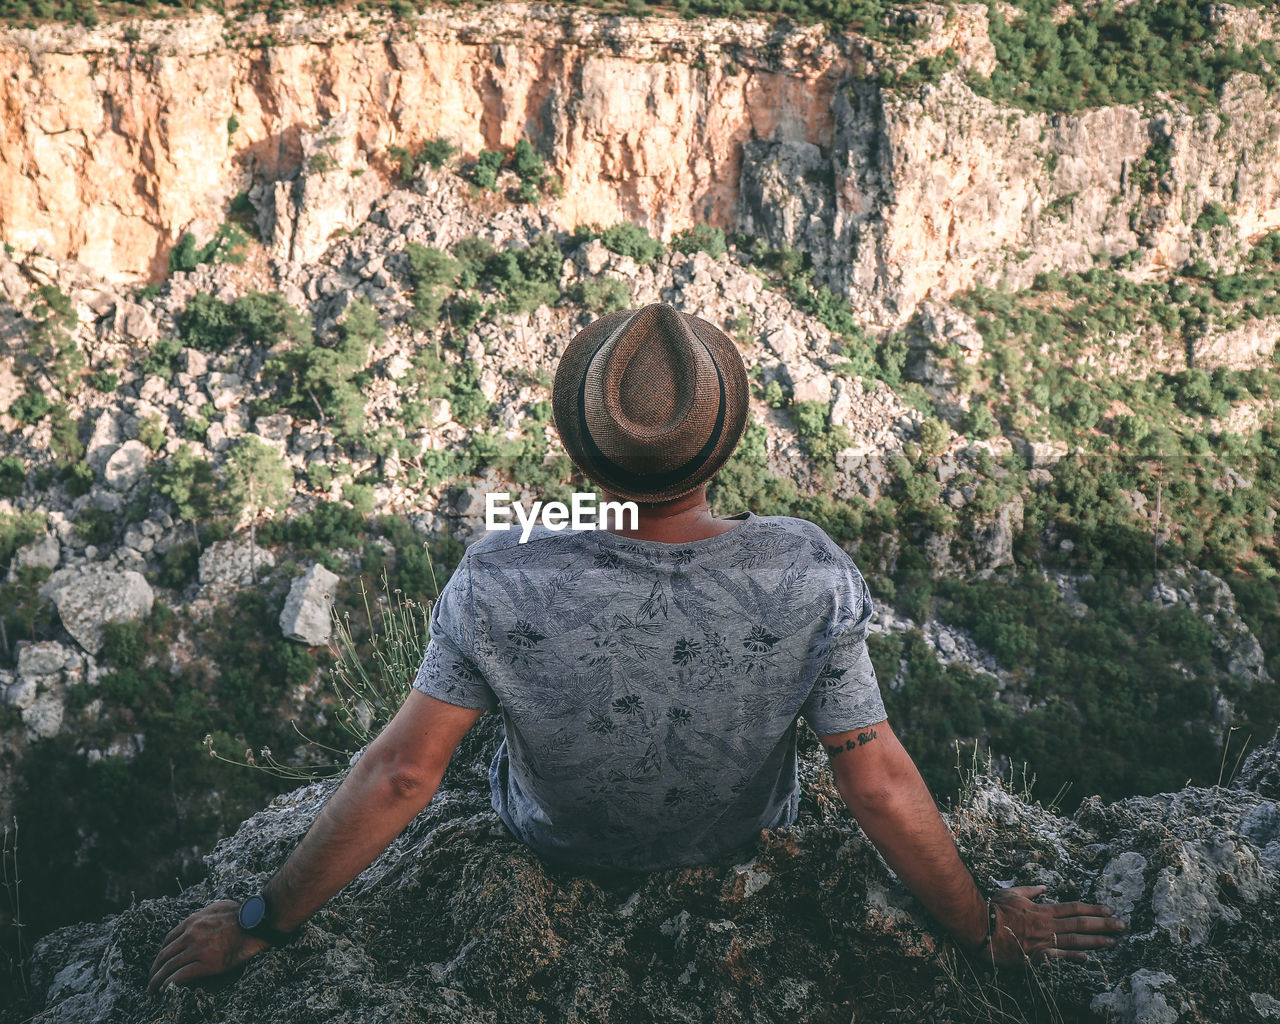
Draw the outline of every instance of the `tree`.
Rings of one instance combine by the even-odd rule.
[[[268,509],[276,509],[286,503],[292,491],[293,479],[292,470],[279,451],[252,435],[246,435],[232,453],[227,465],[231,492],[241,498],[249,513],[251,574],[256,584],[256,519],[259,513]]]

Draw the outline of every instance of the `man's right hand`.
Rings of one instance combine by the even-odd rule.
[[[1046,886],[1021,886],[998,890],[991,897],[996,909],[996,925],[990,946],[978,955],[998,966],[1020,966],[1029,959],[1033,961],[1047,958],[1085,961],[1089,952],[1113,947],[1126,926],[1107,906],[1076,902],[1056,904],[1033,902],[1046,891]]]

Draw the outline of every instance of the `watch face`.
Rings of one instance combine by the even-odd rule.
[[[254,895],[248,899],[241,905],[238,916],[240,926],[246,930],[251,930],[259,925],[263,921],[266,911],[266,905],[262,895]]]

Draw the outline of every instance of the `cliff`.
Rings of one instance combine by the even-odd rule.
[[[950,820],[961,850],[981,881],[1046,884],[1057,899],[1107,900],[1130,923],[1118,946],[1083,964],[1042,965],[1029,975],[986,973],[957,958],[842,809],[813,740],[804,754],[802,812],[795,826],[766,833],[738,861],[640,876],[583,875],[548,867],[510,837],[488,805],[485,767],[497,737],[497,723],[487,718],[463,744],[436,799],[374,865],[314,917],[294,946],[257,957],[234,982],[146,997],[145,976],[163,935],[186,914],[213,898],[248,896],[286,856],[337,783],[318,783],[279,798],[206,857],[207,879],[175,897],[143,901],[107,921],[64,928],[37,945],[33,965],[35,1022],[339,1022],[641,1021],[762,1022],[1041,1020],[1168,1022],[1266,1021],[1280,1013],[1280,811],[1276,775],[1280,736],[1249,757],[1234,788],[1195,789],[1104,804],[1094,797],[1066,820],[978,775]]]
[[[444,135],[471,155],[528,137],[564,183],[552,216],[563,226],[633,220],[664,236],[702,220],[807,251],[825,282],[845,292],[871,323],[901,323],[925,297],[944,298],[977,282],[1022,286],[1043,268],[1078,269],[1137,251],[1135,270],[1157,272],[1186,260],[1205,204],[1223,204],[1232,227],[1226,247],[1280,225],[1280,116],[1255,73],[1234,73],[1213,106],[1195,113],[1177,98],[1064,113],[1026,112],[980,98],[965,81],[991,73],[995,61],[984,5],[913,7],[914,41],[889,42],[749,19],[685,21],[663,17],[610,17],[572,7],[492,3],[476,9],[431,10],[400,22],[353,13],[230,21],[218,16],[108,24],[91,30],[53,26],[0,32],[0,237],[19,253],[78,260],[98,276],[120,283],[161,277],[171,247],[186,229],[208,238],[238,191],[270,191],[293,178],[304,161],[303,136],[324,123],[336,160],[369,174],[332,227],[358,225],[373,196],[390,188],[388,150]],[[955,57],[955,68],[917,85],[888,86],[892,74],[940,52]],[[1274,20],[1263,13],[1222,8],[1226,35],[1275,36]],[[276,259],[304,263],[322,253],[329,235],[277,239]]]

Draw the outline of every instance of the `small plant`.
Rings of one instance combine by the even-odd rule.
[[[92,488],[95,478],[93,470],[83,461],[77,461],[68,465],[63,475],[63,482],[69,496],[74,499],[88,493]]]
[[[100,392],[108,394],[113,393],[118,389],[120,381],[119,375],[110,371],[100,370],[90,375],[89,381],[90,385]]]
[[[111,512],[91,506],[80,512],[73,524],[76,534],[87,544],[100,547],[110,542],[115,535],[115,517]]]
[[[13,943],[4,943],[7,973],[11,980],[16,979],[16,988],[25,1000],[30,994],[26,978],[27,972],[27,950],[22,913],[21,894],[21,880],[19,872],[19,832],[18,819],[13,817],[10,824],[6,823],[0,843],[0,885],[4,890],[9,909],[9,925],[15,932]]]
[[[246,435],[232,452],[226,464],[233,498],[248,510],[250,533],[251,575],[256,582],[256,517],[264,511],[280,509],[287,502],[291,494],[293,481],[292,470],[279,451],[253,435]]]
[[[671,248],[679,253],[691,254],[697,251],[704,251],[713,258],[718,258],[727,251],[726,237],[722,228],[710,226],[700,222],[693,227],[677,234],[671,241]]]
[[[342,497],[359,513],[363,516],[371,515],[374,507],[374,491],[372,485],[347,481],[342,488]]]
[[[178,319],[179,331],[184,342],[191,347],[208,352],[220,352],[238,343],[265,347],[284,339],[300,345],[311,338],[310,324],[279,294],[252,291],[228,304],[205,293],[195,293]],[[178,343],[174,348],[174,354],[182,346]]]
[[[338,164],[337,160],[330,154],[326,152],[316,152],[310,157],[308,163],[308,167],[311,172],[319,174],[325,174],[337,168]]]
[[[170,252],[169,261],[170,272],[192,272],[203,264],[224,264],[240,265],[246,260],[244,249],[249,240],[237,222],[225,221],[218,228],[210,240],[203,246],[198,246],[194,233],[186,231]]]
[[[77,325],[77,318],[70,298],[55,285],[41,285],[37,291],[39,297],[31,314],[35,321],[31,331],[32,342],[30,354],[60,391],[67,394],[74,389],[86,366],[86,360],[77,343],[73,333]]]
[[[946,424],[939,419],[930,417],[924,420],[920,425],[918,441],[922,455],[929,458],[939,454],[944,450],[949,441],[950,431]]]
[[[573,300],[592,312],[602,314],[616,310],[627,308],[631,302],[631,293],[625,282],[616,278],[604,277],[597,279],[583,281],[575,286],[572,296]]]
[[[498,173],[504,160],[503,154],[499,151],[482,149],[472,170],[472,181],[481,189],[492,190],[496,188]]]
[[[415,602],[398,589],[392,592],[385,571],[381,580],[385,600],[379,602],[379,617],[375,621],[363,579],[361,583],[361,595],[369,628],[370,658],[362,652],[352,631],[349,617],[335,618],[330,646],[335,660],[330,674],[338,697],[338,722],[355,740],[358,749],[374,738],[402,705],[425,652],[431,604]]]
[[[604,230],[600,237],[606,248],[620,255],[629,256],[642,266],[648,265],[664,253],[664,247],[660,241],[652,237],[648,231],[638,225],[627,222],[622,222]]]
[[[167,434],[160,416],[154,415],[139,422],[137,439],[153,451],[157,451],[163,448],[167,441]]]
[[[25,464],[19,455],[8,455],[0,459],[0,497],[9,498],[18,497],[22,492],[27,477]]]

